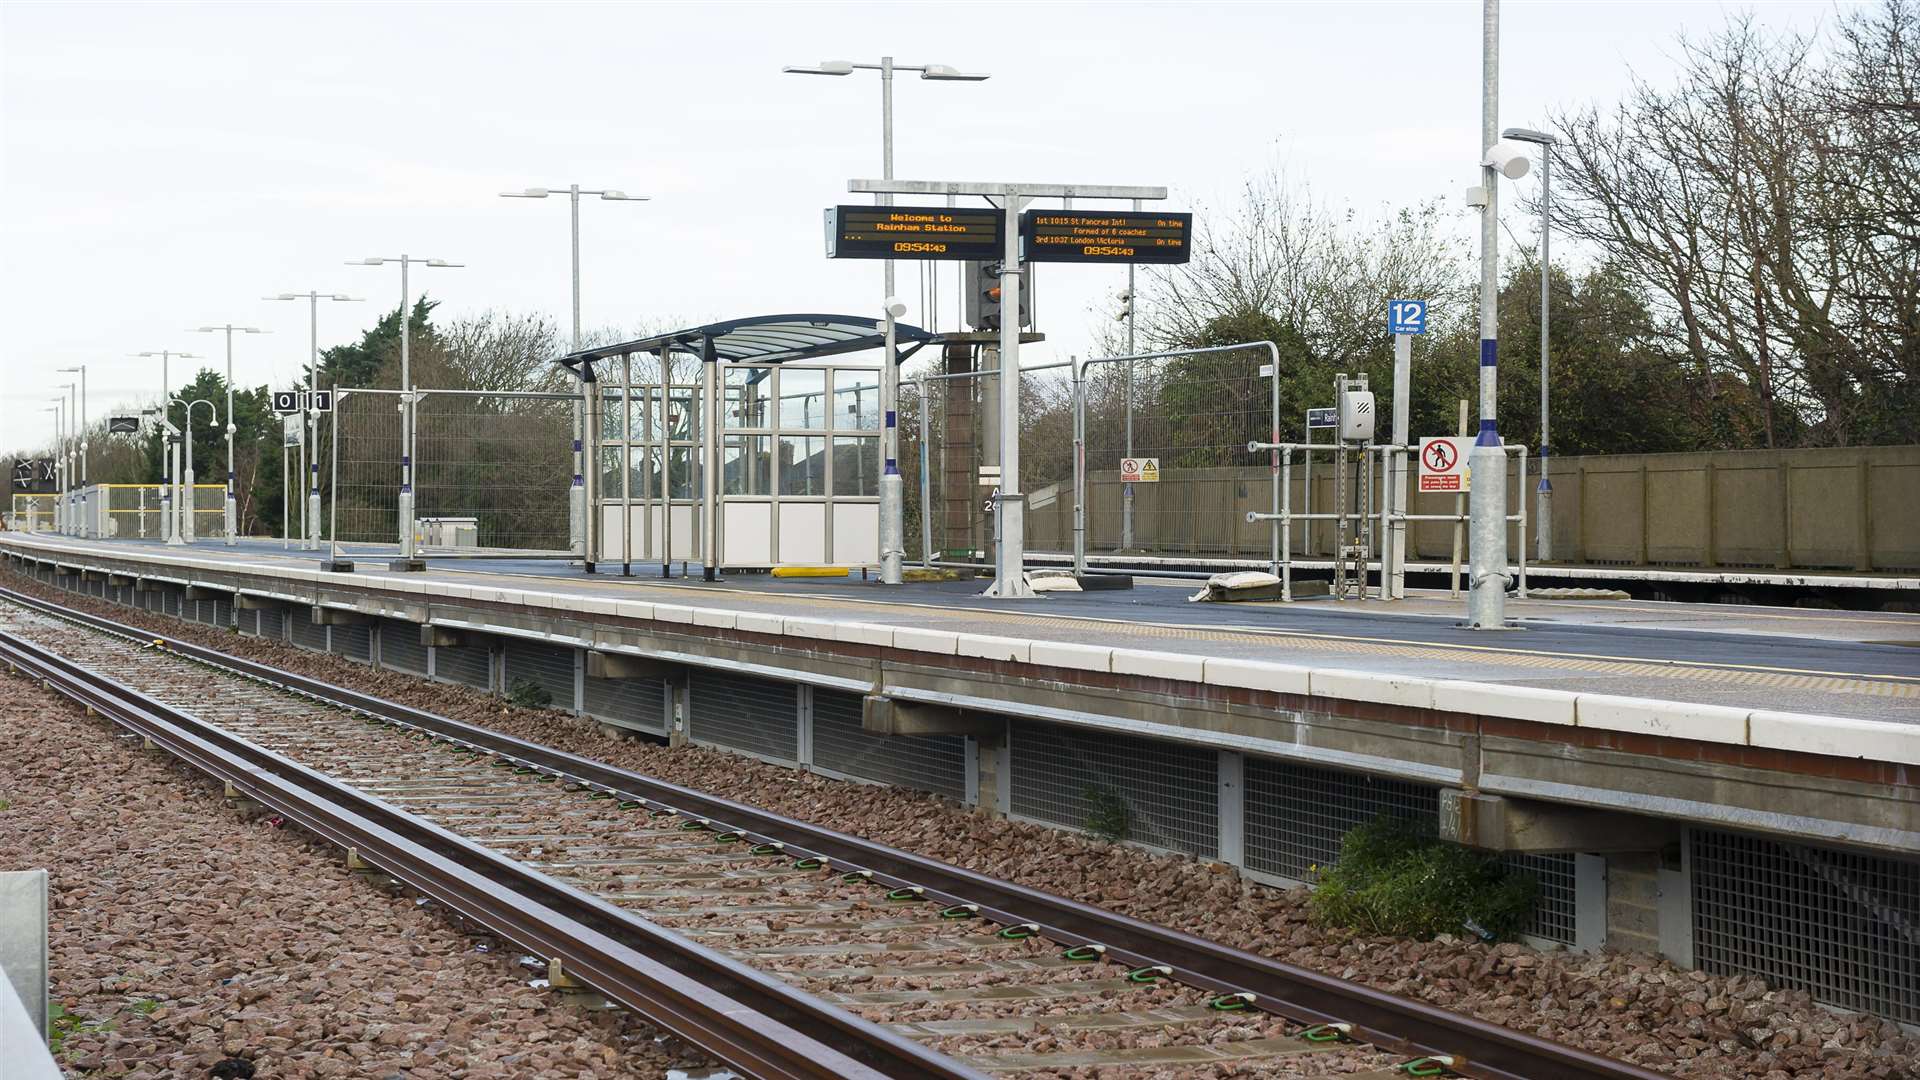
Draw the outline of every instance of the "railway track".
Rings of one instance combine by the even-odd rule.
[[[1657,1076],[1639,1068],[1065,899],[307,678],[0,588],[0,658],[225,782],[229,794],[259,802],[347,849],[350,861],[386,872],[549,960],[550,982],[592,988],[753,1076],[1357,1076],[1381,1080],[1409,1076],[1615,1080]]]

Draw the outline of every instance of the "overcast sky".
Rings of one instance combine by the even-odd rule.
[[[158,394],[158,362],[129,354],[177,348],[224,363],[223,338],[188,328],[231,321],[273,331],[234,341],[239,384],[288,383],[308,353],[307,305],[259,298],[309,288],[368,297],[369,303],[321,305],[321,347],[350,339],[398,299],[398,268],[346,267],[346,259],[406,253],[467,264],[413,275],[451,318],[489,308],[568,313],[566,200],[500,200],[498,191],[573,182],[653,196],[647,203],[588,202],[583,209],[584,320],[591,329],[801,311],[877,314],[880,264],[824,259],[820,208],[844,200],[847,179],[879,175],[879,81],[871,71],[835,79],[781,74],[781,66],[830,59],[939,63],[993,75],[985,84],[896,81],[898,177],[1167,185],[1172,210],[1230,201],[1245,175],[1277,161],[1324,197],[1362,211],[1458,193],[1477,178],[1480,3],[966,4],[44,4],[2,0],[0,33],[0,450],[45,445],[60,366],[88,365],[92,416]],[[1509,3],[1503,7],[1502,125],[1538,124],[1550,107],[1619,97],[1632,72],[1660,81],[1672,71],[1676,34],[1713,30],[1744,5],[1705,2]],[[1046,349],[1085,354],[1125,271],[1054,266],[1037,287]],[[1751,4],[1767,25],[1807,30],[1833,14],[1831,3]],[[902,263],[900,294],[924,326],[915,265]],[[949,275],[941,323],[954,316]]]

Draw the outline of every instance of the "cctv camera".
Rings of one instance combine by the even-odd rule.
[[[1489,147],[1481,165],[1494,168],[1510,180],[1517,180],[1525,176],[1529,170],[1531,163],[1524,146],[1510,140],[1501,140]]]

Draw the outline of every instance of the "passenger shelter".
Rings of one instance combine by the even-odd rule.
[[[588,514],[585,560],[590,572],[598,563],[649,564],[699,563],[710,581],[720,569],[816,565],[870,566],[879,564],[880,402],[880,368],[886,328],[882,319],[830,314],[779,314],[730,320],[580,351],[559,358],[583,386],[589,451],[581,477]],[[897,364],[939,338],[919,327],[894,323]]]

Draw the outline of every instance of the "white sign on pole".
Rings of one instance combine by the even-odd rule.
[[[304,423],[298,415],[283,416],[283,447],[295,447],[303,444]]]
[[[1123,458],[1120,467],[1122,483],[1157,483],[1160,478],[1160,470],[1157,458]]]
[[[1422,439],[1419,446],[1418,492],[1433,492],[1465,493],[1470,491],[1470,470],[1468,464],[1473,439],[1462,437],[1433,437]]]

